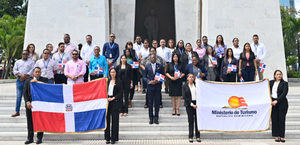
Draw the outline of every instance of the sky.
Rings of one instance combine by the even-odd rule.
[[[297,10],[300,10],[300,0],[295,0],[295,6]]]

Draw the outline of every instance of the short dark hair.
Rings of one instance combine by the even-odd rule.
[[[71,36],[67,33],[63,35],[66,36],[70,37]]]
[[[232,41],[233,43],[236,38],[239,42],[239,40],[236,36],[235,39],[234,37]]]
[[[41,70],[41,68],[40,67],[36,67],[32,70],[35,71],[37,69]]]
[[[49,45],[53,45],[50,43],[49,42],[46,46],[46,49]]]
[[[88,34],[88,35],[85,36],[87,37],[91,37],[92,39],[92,35]]]
[[[253,37],[255,37],[259,38],[260,37],[256,34],[254,34]]]
[[[58,45],[59,48],[61,46],[59,45],[64,45],[63,41],[62,43],[61,41]]]
[[[207,38],[207,36],[203,36],[202,39],[205,38]]]
[[[73,53],[74,51],[78,53],[79,53],[79,51],[75,49],[71,52]]]
[[[43,51],[44,54],[45,51],[49,51],[49,52],[51,51],[47,48],[46,47]]]

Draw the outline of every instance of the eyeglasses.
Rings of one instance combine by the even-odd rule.
[[[49,53],[43,53],[46,54],[51,54]]]
[[[28,53],[24,53],[21,55],[28,55]]]
[[[77,54],[71,54],[74,55],[79,55]]]

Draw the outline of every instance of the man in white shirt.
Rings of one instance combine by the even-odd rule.
[[[53,55],[52,59],[57,63],[58,67],[57,73],[54,75],[54,79],[56,84],[67,84],[67,78],[64,74],[65,63],[66,64],[70,59],[71,61],[71,56],[67,53],[63,52],[65,51],[65,47],[63,42],[60,42],[58,45],[58,50],[59,48],[58,52],[57,52]]]
[[[87,35],[86,38],[86,43],[87,44],[83,45],[80,56],[81,56],[82,60],[86,63],[86,74],[84,76],[84,82],[88,82],[89,71],[88,71],[89,69],[88,68],[90,60],[94,55],[94,50],[95,46],[92,42],[92,37],[91,35]]]
[[[251,48],[254,53],[256,57],[256,60],[255,60],[257,64],[258,68],[257,66],[258,69],[260,65],[262,63],[264,63],[264,59],[266,55],[267,51],[264,44],[259,42],[259,38],[258,35],[254,34],[256,35],[253,35],[253,42],[255,42],[251,44]],[[259,80],[262,80],[263,78],[263,72],[258,71]]]
[[[240,55],[243,51],[243,48],[240,48],[239,45],[239,39],[238,38],[234,38],[232,42],[233,44],[234,45],[230,48],[232,48],[234,57],[238,60],[239,60],[240,56]]]
[[[144,42],[143,46],[144,46],[140,51],[138,55],[139,55],[139,57],[140,61],[141,61],[148,56],[149,56],[150,52],[149,44],[149,40],[147,39],[145,39]]]
[[[140,52],[144,47],[142,41],[141,36],[137,35],[136,38],[135,43],[133,45],[133,49],[136,51],[137,59],[139,59],[139,55],[137,55],[141,53]]]
[[[40,67],[42,72],[41,76],[49,79],[49,83],[52,84],[54,83],[54,73],[55,75],[58,69],[58,65],[57,64],[54,60],[50,58],[50,50],[48,49],[44,49],[43,52],[43,58],[37,61],[34,67]]]
[[[17,61],[16,62],[13,68],[13,74],[17,77],[16,86],[17,95],[16,104],[15,113],[11,115],[11,117],[15,117],[20,115],[20,108],[22,100],[23,93],[23,89],[24,85],[26,79],[30,77],[30,75],[32,75],[35,62],[30,59],[28,59],[29,52],[27,50],[23,50],[22,55],[22,59],[21,59]]]
[[[166,41],[163,39],[161,39],[160,42],[160,47],[157,48],[157,55],[161,57],[165,60],[166,64],[164,67],[163,65],[165,72],[166,72],[167,64],[171,62],[172,60],[172,54],[170,49],[166,47]],[[169,84],[169,80],[167,77],[165,80],[165,93],[168,93],[168,89],[169,87],[168,82]]]

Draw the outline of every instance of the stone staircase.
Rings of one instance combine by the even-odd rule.
[[[172,116],[171,98],[167,94],[163,93],[163,103],[164,107],[160,111],[160,125],[155,124],[151,125],[148,124],[148,110],[143,108],[145,101],[145,95],[137,92],[134,97],[133,108],[129,108],[129,116],[125,117],[120,117],[120,134],[119,136],[120,140],[163,140],[188,139],[188,128],[187,115],[185,109],[183,106],[183,100],[180,108],[181,116]],[[14,83],[7,84],[0,84],[0,141],[22,141],[26,140],[27,133],[24,101],[22,102],[21,111],[21,116],[14,118],[9,116],[14,112],[15,100],[16,96]],[[292,87],[288,96],[289,102],[289,110],[287,115],[286,130],[286,138],[291,139],[300,139],[300,85]],[[251,133],[225,133],[205,132],[201,132],[201,139],[223,139],[227,140],[234,139],[271,139],[271,131],[265,131],[267,132]],[[96,131],[94,132],[76,134],[59,134],[45,133],[44,140],[52,140],[50,141],[59,140],[98,140],[104,139],[104,131]]]

